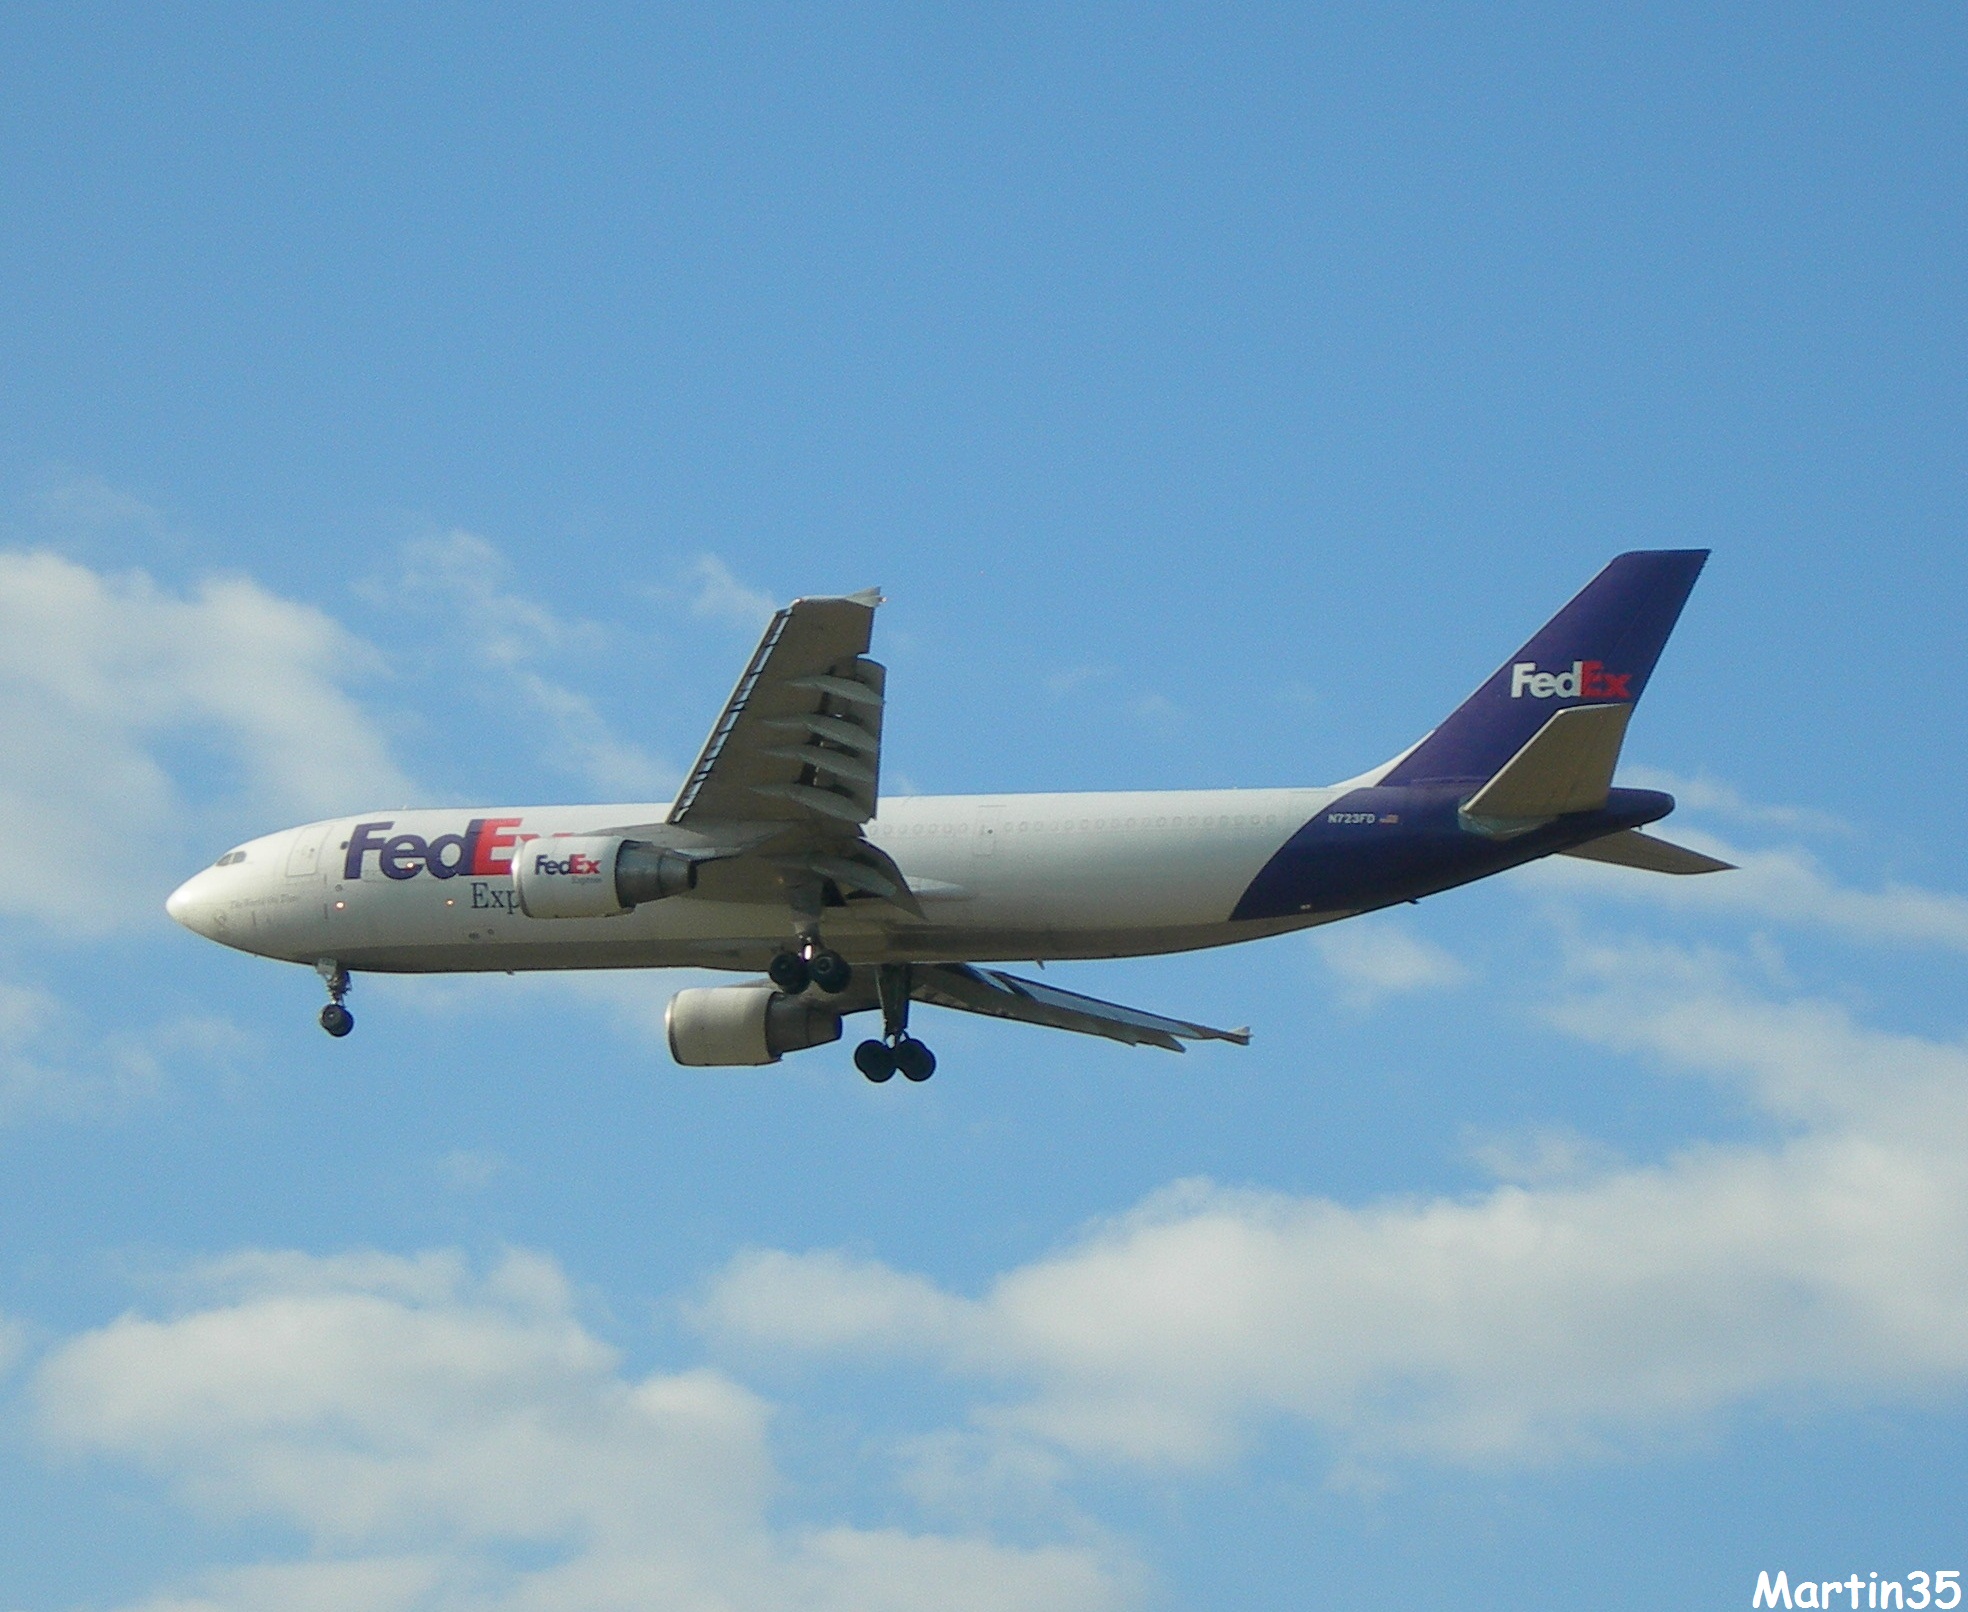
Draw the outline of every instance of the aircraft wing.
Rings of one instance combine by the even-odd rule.
[[[1144,1012],[997,971],[959,963],[918,965],[911,970],[911,998],[928,1004],[1109,1038],[1132,1045],[1149,1044],[1181,1053],[1183,1040],[1224,1040],[1248,1045],[1249,1029],[1223,1030]]]
[[[776,612],[672,806],[667,824],[730,846],[728,857],[759,849],[778,879],[816,880],[885,900],[920,918],[919,905],[893,861],[865,839],[861,827],[877,812],[886,669],[866,656],[880,592],[871,589],[855,595],[801,599]]]
[[[674,803],[669,821],[679,827],[700,827],[709,822],[781,822],[839,826],[852,838],[875,813],[884,699],[884,668],[867,658],[877,590],[849,596],[802,599],[779,611],[771,621]]]

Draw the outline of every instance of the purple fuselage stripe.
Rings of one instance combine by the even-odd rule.
[[[1674,810],[1673,797],[1657,791],[1614,789],[1601,811],[1572,814],[1537,829],[1505,839],[1493,839],[1462,826],[1458,808],[1483,780],[1425,785],[1362,788],[1339,798],[1296,832],[1253,879],[1231,914],[1233,921],[1364,910],[1414,900],[1619,831],[1659,820]]]

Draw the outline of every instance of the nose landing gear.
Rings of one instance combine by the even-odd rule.
[[[352,1012],[343,1004],[351,983],[348,971],[333,959],[324,959],[315,964],[326,985],[332,1000],[320,1011],[319,1021],[324,1031],[336,1038],[346,1037],[352,1030],[355,1022]]]
[[[870,1082],[884,1083],[898,1072],[915,1084],[928,1080],[938,1067],[933,1051],[907,1033],[910,998],[909,964],[884,964],[879,968],[878,985],[885,1030],[881,1039],[867,1039],[858,1045],[853,1056],[856,1066]]]

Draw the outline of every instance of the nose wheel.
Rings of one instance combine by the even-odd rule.
[[[353,1013],[343,1004],[351,983],[348,971],[332,959],[316,963],[332,1000],[320,1011],[319,1022],[324,1031],[336,1038],[346,1037],[353,1029],[355,1022]]]

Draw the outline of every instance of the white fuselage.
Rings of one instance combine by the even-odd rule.
[[[1186,950],[1251,938],[1343,916],[1331,911],[1232,923],[1231,912],[1260,870],[1298,830],[1345,791],[1341,788],[886,798],[865,834],[899,866],[922,904],[923,921],[881,902],[854,898],[822,915],[827,943],[853,962],[1106,957]],[[600,832],[627,824],[663,822],[667,804],[410,810],[328,820],[256,839],[186,882],[171,898],[171,915],[197,932],[243,951],[310,964],[329,958],[358,971],[430,972],[685,966],[756,970],[790,942],[790,921],[784,900],[728,900],[698,892],[646,903],[618,917],[540,920],[519,911],[510,874],[497,860],[438,878],[425,866],[386,877],[372,852],[351,878],[348,845],[357,824],[381,820],[426,842],[461,833],[468,820],[501,821],[514,839]]]

